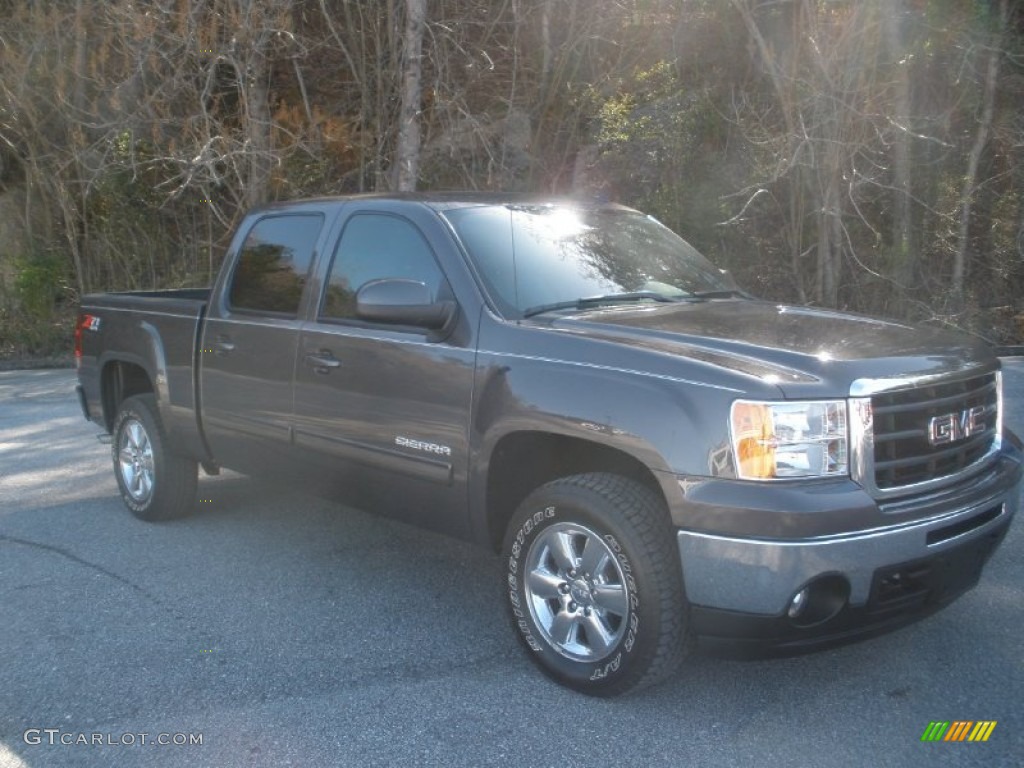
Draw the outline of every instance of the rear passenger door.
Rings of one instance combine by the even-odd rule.
[[[300,334],[296,372],[295,440],[300,449],[330,467],[341,496],[355,503],[443,531],[464,535],[468,454],[468,433],[474,357],[469,318],[462,313],[443,338],[423,329],[371,323],[356,317],[355,294],[366,282],[386,278],[413,279],[427,284],[434,300],[455,298],[434,250],[454,246],[427,225],[430,236],[409,216],[364,207],[350,209],[324,277],[323,297]]]
[[[322,212],[294,213],[268,213],[254,221],[244,235],[234,267],[223,290],[215,291],[205,326],[200,355],[200,382],[202,421],[213,456],[224,465],[254,474],[281,464],[282,451],[289,443],[293,401],[293,376],[304,291],[325,218]]]

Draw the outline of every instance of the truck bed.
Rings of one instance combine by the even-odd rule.
[[[190,288],[184,289],[137,291],[129,291],[89,294],[83,297],[82,307],[104,307],[145,311],[157,309],[178,312],[191,315],[198,304],[204,306],[209,301],[211,288]]]
[[[122,377],[124,387],[131,388],[131,372],[127,365],[136,366],[145,372],[155,389],[158,408],[170,441],[177,451],[201,459],[207,456],[200,435],[196,391],[200,328],[211,292],[209,288],[152,291],[130,291],[85,295],[82,300],[82,311],[99,318],[98,327],[83,332],[83,353],[79,375],[93,410],[88,417],[109,429],[113,415],[110,408],[98,409],[101,403],[101,384],[105,376]]]

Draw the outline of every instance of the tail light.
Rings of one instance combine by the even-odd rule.
[[[76,367],[80,367],[83,353],[83,334],[85,330],[95,331],[99,330],[100,324],[100,317],[89,314],[83,313],[79,315],[76,323],[74,333],[74,353],[76,361]]]

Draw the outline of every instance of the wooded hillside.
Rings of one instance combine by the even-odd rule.
[[[0,0],[0,351],[0,356],[43,354],[68,345],[71,309],[84,291],[206,285],[218,267],[230,230],[250,205],[274,199],[395,189],[495,189],[562,193],[619,201],[655,214],[761,297],[960,326],[1000,344],[1024,342],[1024,2],[1017,0],[129,0]]]

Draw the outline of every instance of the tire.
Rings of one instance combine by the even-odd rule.
[[[544,673],[561,684],[589,695],[608,697],[658,682],[675,672],[691,645],[687,628],[687,610],[678,553],[665,505],[651,490],[631,480],[611,474],[595,473],[561,478],[537,489],[522,503],[511,520],[503,548],[510,616],[519,638]]]
[[[112,456],[115,475],[123,502],[138,519],[151,522],[174,519],[189,515],[194,509],[197,484],[198,468],[197,461],[168,452],[165,432],[157,414],[155,398],[148,394],[129,397],[122,402],[114,422],[112,446]]]

